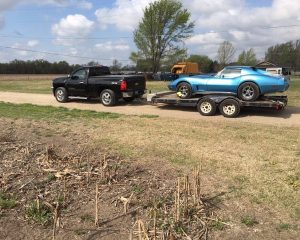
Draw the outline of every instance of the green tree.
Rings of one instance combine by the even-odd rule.
[[[213,62],[208,56],[204,55],[190,55],[190,56],[187,61],[191,62],[195,62],[198,63],[199,67],[199,70],[203,73],[209,73],[214,71],[213,66]]]
[[[238,59],[238,63],[239,65],[252,66],[256,65],[257,63],[256,55],[253,49],[254,48],[251,48],[247,51],[244,50],[239,56]]]
[[[169,72],[174,64],[179,63],[177,62],[185,61],[185,60],[187,57],[187,49],[175,48],[171,51],[162,59],[161,64],[161,70],[165,72]]]
[[[232,43],[228,41],[225,41],[221,43],[218,49],[218,53],[217,56],[219,64],[223,67],[231,62],[234,56],[236,51]]]
[[[190,37],[194,27],[194,23],[190,21],[191,14],[189,13],[187,9],[183,9],[182,3],[177,0],[158,0],[149,4],[145,9],[143,18],[134,32],[134,41],[138,49],[138,53],[137,53],[138,58],[150,61],[152,73],[156,73],[160,68],[161,60],[173,51],[184,40]]]
[[[298,40],[294,42],[290,41],[282,44],[278,44],[274,46],[269,47],[265,55],[265,60],[276,64],[283,67],[291,67],[294,71],[299,70],[300,62],[300,55],[299,57],[300,49],[300,41]]]

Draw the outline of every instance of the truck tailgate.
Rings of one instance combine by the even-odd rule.
[[[145,77],[142,75],[131,75],[129,76],[125,76],[124,79],[127,83],[127,88],[130,92],[130,90],[136,91],[134,90],[145,90],[146,86],[146,84]]]

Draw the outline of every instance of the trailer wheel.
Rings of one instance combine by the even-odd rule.
[[[236,100],[232,99],[226,99],[219,105],[219,109],[222,115],[227,118],[233,118],[237,117],[240,112],[240,105]]]
[[[177,94],[180,98],[185,99],[190,98],[192,95],[192,90],[191,85],[186,82],[182,82],[184,83],[180,83],[177,88]]]
[[[200,100],[197,105],[197,109],[200,114],[204,116],[211,116],[215,115],[217,107],[215,102],[212,99],[208,98],[204,98]]]

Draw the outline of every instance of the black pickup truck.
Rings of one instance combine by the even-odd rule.
[[[146,87],[144,75],[115,75],[111,74],[109,68],[105,66],[94,66],[92,67],[82,67],[76,70],[66,77],[58,78],[53,80],[53,94],[58,102],[66,102],[70,96],[92,98],[100,98],[103,105],[106,106],[112,106],[117,104],[118,100],[122,98],[126,101],[129,102],[143,95]]]

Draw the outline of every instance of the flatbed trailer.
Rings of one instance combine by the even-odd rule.
[[[237,117],[239,114],[241,109],[245,107],[262,108],[269,108],[279,110],[283,110],[287,104],[288,100],[287,96],[264,96],[254,101],[244,101],[240,99],[233,95],[224,95],[220,94],[208,95],[202,95],[187,99],[183,99],[179,98],[175,92],[164,92],[153,94],[147,99],[153,104],[168,104],[172,105],[192,107],[196,107],[200,114],[206,116],[210,116],[215,115],[217,109],[219,109],[221,113],[224,117],[231,118]]]

